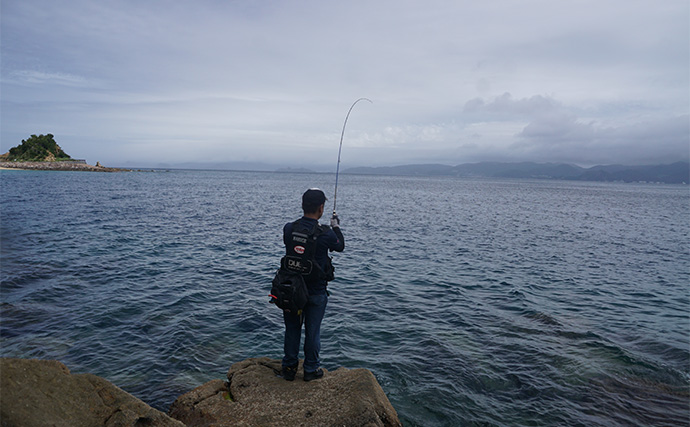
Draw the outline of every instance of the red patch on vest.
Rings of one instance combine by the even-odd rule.
[[[301,255],[302,254],[305,252],[305,248],[302,246],[296,246],[295,245],[294,250],[296,253]]]

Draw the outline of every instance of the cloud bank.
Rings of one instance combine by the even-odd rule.
[[[334,169],[342,124],[350,104],[359,97],[371,98],[375,104],[359,103],[353,111],[346,130],[342,159],[344,167],[430,162],[452,164],[487,160],[568,162],[583,165],[616,163],[643,164],[689,160],[690,69],[686,35],[690,32],[690,7],[686,1],[500,1],[482,4],[448,1],[350,1],[231,2],[207,0],[195,2],[133,1],[95,2],[75,0],[63,5],[46,0],[4,1],[0,3],[1,34],[0,115],[0,150],[4,152],[31,134],[52,133],[69,154],[112,165],[221,161],[252,162]]]

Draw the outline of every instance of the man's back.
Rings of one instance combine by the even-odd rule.
[[[343,252],[344,248],[344,239],[338,226],[334,229],[324,225],[320,225],[316,219],[310,218],[304,216],[298,220],[285,224],[283,231],[284,235],[283,237],[286,248],[286,252],[289,254],[293,245],[292,235],[293,231],[308,234],[317,227],[321,229],[316,241],[314,260],[322,271],[327,272],[330,267],[330,259],[328,255],[329,251]],[[325,293],[327,284],[326,280],[322,279],[315,282],[306,282],[311,294],[318,294]]]

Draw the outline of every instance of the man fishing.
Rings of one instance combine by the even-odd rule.
[[[342,252],[344,248],[344,240],[338,216],[334,212],[330,222],[331,226],[320,225],[318,221],[323,215],[326,198],[324,192],[319,189],[312,188],[307,190],[302,197],[303,217],[294,222],[287,223],[283,230],[287,261],[295,260],[311,267],[302,270],[308,293],[308,300],[301,313],[283,312],[285,325],[284,348],[281,376],[288,381],[294,380],[298,368],[302,323],[305,328],[304,357],[304,382],[321,378],[324,374],[320,366],[320,329],[328,300],[327,285],[328,281],[333,279],[333,268],[328,252],[333,251]]]

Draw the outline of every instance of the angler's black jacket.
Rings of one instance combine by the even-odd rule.
[[[333,251],[342,252],[344,249],[344,239],[339,227],[333,229],[329,227],[329,230],[318,237],[315,258],[316,263],[324,270],[328,259],[328,252]],[[317,295],[326,293],[327,282],[325,280],[312,284],[308,284],[308,290],[310,295]],[[284,236],[283,235],[285,246],[289,245],[291,241],[293,223],[291,222],[285,225],[283,230]],[[299,221],[307,227],[311,229],[319,222],[313,218],[302,217]]]

